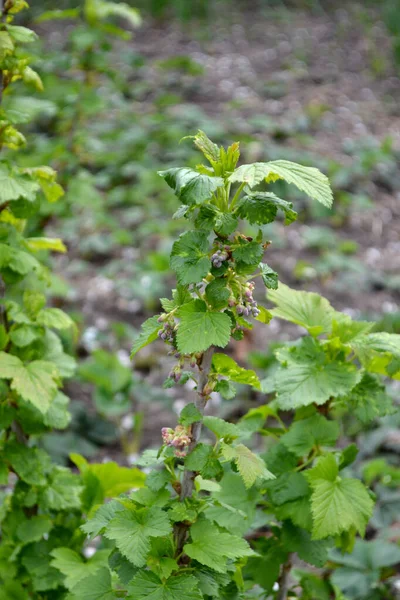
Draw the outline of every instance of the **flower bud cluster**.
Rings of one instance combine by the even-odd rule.
[[[165,427],[161,429],[162,438],[165,445],[169,446],[174,447],[175,451],[175,456],[182,458],[186,456],[191,442],[191,437],[190,428],[181,425],[177,425],[175,430],[170,428]]]
[[[237,304],[236,309],[237,315],[247,317],[250,316],[256,317],[261,313],[257,306],[257,302],[253,298],[254,283],[250,282],[246,284],[244,290],[244,294],[243,298],[242,303]]]
[[[162,315],[158,318],[158,322],[163,323],[163,327],[158,331],[158,337],[162,340],[166,342],[173,343],[174,339],[175,323],[173,320],[166,320],[167,315]]]
[[[231,247],[227,246],[222,250],[218,250],[211,256],[211,260],[214,267],[216,268],[220,268],[225,261],[228,260],[229,256],[228,251],[229,253],[230,248]]]

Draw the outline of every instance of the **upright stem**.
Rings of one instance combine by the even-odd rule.
[[[207,400],[207,395],[204,391],[209,379],[214,348],[212,346],[203,353],[201,361],[199,365],[199,376],[197,388],[197,397],[195,403],[196,407],[203,415]],[[187,498],[191,497],[193,491],[195,474],[194,472],[185,470],[181,484],[180,499],[182,502]],[[180,555],[187,536],[188,526],[182,523],[177,525],[175,529],[176,553]],[[189,447],[189,452],[195,448],[200,439],[202,427],[202,420],[192,424],[191,433],[191,443]]]
[[[292,555],[289,555],[288,560],[283,564],[281,573],[278,580],[279,590],[277,595],[276,600],[287,600],[287,595],[289,590],[290,582],[290,573],[292,565]]]

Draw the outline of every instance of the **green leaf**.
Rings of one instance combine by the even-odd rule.
[[[108,498],[120,495],[122,493],[127,492],[134,488],[143,487],[145,480],[145,474],[136,468],[122,467],[112,460],[105,463],[89,464],[79,454],[71,454],[70,458],[79,468],[83,476],[89,473],[95,476],[99,482],[104,498]]]
[[[57,391],[56,395],[51,403],[49,408],[43,417],[43,421],[46,426],[50,428],[59,429],[65,429],[70,422],[71,416],[67,409],[69,402],[69,398],[61,392]]]
[[[41,515],[39,516],[33,516],[25,521],[21,522],[18,526],[16,531],[18,539],[24,544],[28,544],[42,539],[44,535],[49,533],[52,528],[53,524],[51,520],[48,516]]]
[[[238,167],[228,179],[232,182],[245,182],[251,188],[259,184],[264,180],[271,182],[281,179],[285,180],[287,183],[292,184],[312,198],[320,202],[327,207],[331,207],[333,201],[333,197],[328,178],[317,169],[313,167],[308,167],[284,160],[277,160],[265,163],[255,163]]]
[[[171,532],[171,526],[167,514],[158,507],[146,508],[135,510],[133,506],[131,508],[127,508],[117,513],[107,526],[104,536],[115,541],[117,547],[124,556],[136,566],[141,567],[145,565],[148,554],[150,550],[150,538],[155,537],[168,536]]]
[[[65,547],[60,547],[55,549],[51,553],[52,559],[51,565],[59,570],[65,577],[64,585],[68,590],[72,591],[77,584],[87,577],[97,572],[103,566],[109,551],[100,551],[96,552],[91,560],[85,562],[83,557],[75,551]]]
[[[74,322],[69,315],[62,310],[57,308],[43,308],[37,313],[36,320],[37,324],[43,325],[43,326],[60,330],[63,329],[67,329],[74,326]]]
[[[182,410],[179,417],[179,423],[184,426],[188,426],[194,423],[202,420],[202,414],[193,403],[188,403]]]
[[[79,477],[66,468],[60,467],[55,467],[46,488],[42,492],[39,504],[43,509],[60,511],[61,510],[68,510],[81,509],[81,503],[82,483]]]
[[[277,215],[278,207],[285,213],[285,224],[289,224],[297,219],[297,214],[292,208],[292,203],[278,198],[275,194],[267,192],[255,192],[248,194],[241,198],[237,210],[238,215],[242,218],[247,220],[252,224],[256,224],[261,225],[270,223],[274,221]]]
[[[46,484],[46,480],[45,473],[49,466],[49,459],[47,454],[43,451],[36,448],[32,448],[22,445],[15,441],[10,441],[5,445],[4,452],[4,459],[10,464],[12,468],[22,480],[31,485],[36,486],[42,486]]]
[[[136,575],[128,587],[128,600],[202,600],[203,597],[198,588],[198,581],[193,575],[179,574],[168,578],[162,581],[152,572],[144,571]]]
[[[138,10],[130,6],[126,3],[122,2],[116,2],[118,3],[103,1],[95,4],[96,16],[102,19],[108,18],[110,16],[114,16],[119,17],[129,22],[130,26],[136,27],[140,26],[142,21]]]
[[[211,281],[207,286],[205,290],[205,296],[207,301],[211,306],[213,308],[217,310],[224,308],[228,305],[228,301],[231,294],[230,290],[226,286],[227,281],[223,278],[219,278]]]
[[[39,189],[39,185],[27,177],[11,171],[2,163],[0,166],[0,204],[23,198],[29,201],[34,201],[36,194]]]
[[[221,473],[222,467],[216,456],[212,446],[200,443],[189,453],[185,461],[185,469],[188,470],[201,473],[204,478],[212,478]]]
[[[104,567],[99,569],[94,573],[83,579],[73,589],[71,596],[69,596],[68,600],[115,600],[116,596],[111,584],[111,574],[108,568]]]
[[[25,366],[19,358],[4,352],[0,352],[0,378],[11,379],[11,388],[23,397],[23,399],[30,402],[39,410],[43,413],[47,411],[57,391],[57,384],[58,372],[53,363],[38,360],[32,362]]]
[[[396,379],[400,379],[400,335],[382,332],[372,333],[354,340],[351,345],[362,363],[369,371],[386,375]]]
[[[246,384],[251,386],[260,391],[260,382],[256,373],[252,370],[244,369],[237,364],[233,358],[225,354],[215,353],[212,360],[212,365],[213,371],[219,375],[229,378],[230,380],[240,384]]]
[[[206,566],[218,572],[223,573],[227,571],[227,559],[238,559],[247,556],[252,556],[255,554],[246,541],[239,537],[220,531],[218,527],[205,519],[200,519],[190,527],[191,543],[185,544],[184,551],[189,557]]]
[[[226,421],[220,418],[212,416],[205,416],[203,419],[204,426],[211,430],[215,435],[217,439],[226,439],[233,440],[239,437],[240,433],[240,429],[234,424]]]
[[[40,337],[40,330],[36,327],[28,325],[23,324],[10,330],[9,336],[14,345],[23,348],[29,345]]]
[[[158,314],[148,319],[143,323],[141,327],[141,331],[139,335],[133,344],[131,352],[131,360],[137,352],[157,339],[157,335],[162,326],[158,321]]]
[[[168,170],[157,172],[174,191],[176,195],[184,205],[192,205],[201,204],[212,197],[213,193],[220,187],[224,186],[224,180],[220,177],[211,177],[207,175],[201,174],[189,168],[173,168]]]
[[[354,528],[363,536],[367,523],[372,514],[374,504],[365,487],[358,479],[342,479],[339,475],[339,468],[332,453],[320,458],[316,466],[305,473],[313,491],[311,501],[313,520],[313,539],[321,539],[331,536],[337,535]]]
[[[292,453],[299,457],[306,456],[316,446],[334,446],[340,434],[339,424],[335,421],[329,421],[323,416],[317,413],[311,417],[294,422],[291,426],[289,431],[282,436],[280,440]]]
[[[330,333],[332,326],[332,318],[335,312],[329,302],[318,294],[311,292],[297,291],[290,288],[283,283],[279,283],[277,291],[268,291],[268,299],[278,306],[270,312],[276,317],[289,321],[307,329],[311,335],[317,336],[323,333]]]
[[[7,24],[6,28],[12,39],[19,43],[31,43],[37,40],[38,38],[37,34],[33,31],[25,27]]]
[[[213,345],[221,347],[225,347],[229,342],[231,330],[231,321],[228,315],[224,313],[208,311],[205,302],[199,300],[195,300],[181,307],[179,314],[181,320],[179,326],[177,334],[177,342],[178,350],[184,354],[190,354],[196,352],[202,352]]]
[[[102,531],[114,517],[118,511],[122,511],[124,508],[122,504],[116,500],[112,500],[107,503],[100,506],[96,511],[93,517],[84,523],[81,527],[82,531],[88,535],[92,537],[99,535]]]
[[[264,285],[269,289],[278,290],[278,274],[270,267],[265,263],[259,263],[259,267],[261,271],[261,275]]]
[[[34,251],[45,250],[49,250],[62,253],[66,253],[67,249],[61,239],[57,238],[34,237],[32,238],[26,238],[25,243],[30,251]]]
[[[208,273],[211,267],[211,262],[208,253],[209,249],[208,236],[208,232],[204,231],[188,231],[180,236],[178,240],[173,244],[170,262],[171,268],[176,272],[179,283],[183,285],[200,282]]]
[[[292,409],[313,404],[321,405],[333,397],[347,394],[359,381],[361,374],[353,364],[339,361],[326,362],[325,354],[311,338],[303,338],[302,344],[297,348],[292,348],[291,352],[285,353],[285,366],[281,366],[275,373],[275,388],[277,396],[277,402],[282,409]]]
[[[235,260],[250,265],[257,264],[263,256],[264,252],[262,246],[258,242],[254,241],[249,242],[241,238],[238,241],[238,246],[234,249],[232,253]]]
[[[286,503],[309,495],[309,486],[307,481],[303,474],[298,472],[291,472],[283,474],[272,481],[267,482],[266,485],[267,490],[273,504],[277,506],[280,506]]]
[[[392,398],[386,392],[385,386],[373,375],[369,373],[364,373],[361,380],[350,392],[347,396],[339,399],[339,404],[342,404],[362,422],[367,423],[380,416],[384,416],[395,411]]]
[[[246,488],[250,488],[258,479],[265,480],[275,479],[275,476],[267,469],[264,461],[241,443],[236,446],[223,445],[222,452],[225,459],[230,461],[234,461],[243,480]]]
[[[303,560],[317,567],[322,568],[326,563],[328,556],[328,548],[332,545],[330,541],[322,540],[317,540],[313,541],[309,533],[303,529],[297,527],[289,522],[283,524],[281,540],[285,549],[289,552],[296,552],[301,560]]]

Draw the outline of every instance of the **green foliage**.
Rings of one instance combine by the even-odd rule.
[[[249,227],[273,222],[281,209],[287,225],[296,219],[291,204],[266,191],[250,191],[250,187],[283,178],[329,207],[332,198],[326,178],[314,169],[284,161],[238,166],[239,145],[221,149],[200,130],[193,140],[209,164],[192,169],[169,169],[160,173],[185,207],[176,215],[191,221],[190,230],[184,233],[172,245],[170,266],[176,273],[179,285],[170,298],[161,299],[162,313],[146,321],[133,346],[132,355],[154,341],[164,342],[177,361],[167,380],[168,387],[193,379],[198,397],[182,410],[177,428],[163,427],[163,442],[144,489],[99,507],[82,530],[93,536],[100,534],[111,543],[112,556],[122,557],[109,562],[112,590],[129,598],[172,600],[183,596],[194,599],[266,597],[289,568],[291,554],[321,569],[327,564],[329,548],[350,550],[357,532],[364,535],[375,502],[362,482],[344,471],[357,458],[354,444],[340,450],[335,447],[342,429],[338,414],[372,418],[391,409],[389,399],[381,406],[386,393],[378,373],[396,375],[397,337],[377,336],[371,333],[372,324],[357,322],[333,309],[329,302],[317,294],[292,290],[278,281],[278,274],[262,261],[266,247],[260,231],[249,237],[239,230],[239,219],[247,220]],[[241,367],[230,355],[217,351],[251,330],[256,320],[265,325],[274,317],[285,319],[306,329],[309,335],[276,349],[273,378],[262,383],[255,371]],[[274,394],[272,402],[252,409],[235,423],[203,414],[209,398],[216,391],[229,400],[235,398],[237,384]],[[304,598],[332,592],[332,585],[304,573],[300,580]],[[276,308],[268,311],[253,299],[255,275],[261,277]],[[254,447],[255,432],[267,439],[267,451],[260,456]],[[293,420],[280,418],[279,409],[295,414]],[[122,559],[127,567],[122,576]],[[111,590],[107,579],[106,594]]]

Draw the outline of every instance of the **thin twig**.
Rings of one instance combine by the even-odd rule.
[[[289,590],[290,584],[290,573],[292,566],[292,559],[294,555],[290,554],[287,560],[282,567],[281,573],[278,580],[279,588],[276,600],[287,600],[287,595]]]
[[[197,408],[203,416],[208,397],[205,389],[209,379],[214,348],[210,347],[203,354],[199,367],[199,376],[197,388],[197,395],[195,403]],[[194,472],[185,470],[182,480],[180,495],[180,500],[183,501],[187,498],[191,497],[193,491],[195,474]],[[181,523],[175,527],[176,555],[180,555],[187,536],[188,525]],[[191,443],[189,447],[189,452],[195,448],[200,439],[202,427],[202,420],[192,424],[191,435]]]

